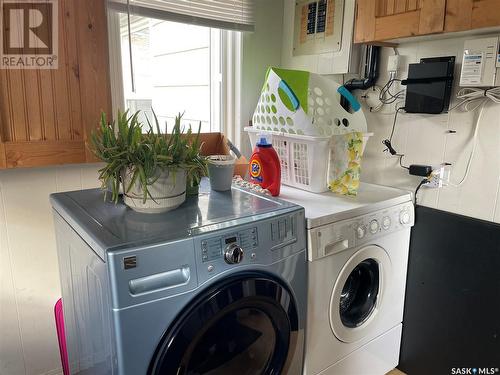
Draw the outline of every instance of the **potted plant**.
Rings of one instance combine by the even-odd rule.
[[[199,155],[199,131],[194,137],[190,128],[184,133],[181,127],[181,114],[177,115],[171,134],[161,134],[157,115],[153,112],[156,129],[148,122],[148,130],[144,134],[142,125],[138,120],[139,111],[130,116],[127,110],[123,113],[119,112],[116,120],[109,124],[103,112],[99,129],[92,133],[90,148],[99,159],[107,164],[99,170],[103,188],[110,186],[114,203],[118,203],[120,184],[123,186],[124,202],[133,209],[140,212],[157,213],[172,210],[184,202],[186,194],[186,180],[188,175],[192,175],[201,168],[206,168],[204,158]]]
[[[191,141],[188,147],[188,158],[191,162],[189,166],[186,170],[187,174],[187,178],[186,195],[191,196],[198,195],[201,178],[208,175],[207,162],[206,158],[200,155],[200,151],[203,146],[201,142],[200,137],[201,122],[200,122],[197,134]]]

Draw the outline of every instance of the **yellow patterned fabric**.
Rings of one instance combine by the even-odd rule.
[[[360,173],[364,139],[362,132],[354,132],[342,135],[333,136],[332,141],[329,177],[329,188],[332,192],[349,196],[356,196],[359,186]]]

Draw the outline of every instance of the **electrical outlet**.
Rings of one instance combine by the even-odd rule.
[[[448,164],[441,164],[441,165],[433,167],[433,170],[428,178],[429,181],[422,185],[428,188],[440,188],[448,185],[450,177],[450,170]]]
[[[398,70],[399,65],[400,55],[391,55],[388,58],[387,72],[392,72],[396,73]]]

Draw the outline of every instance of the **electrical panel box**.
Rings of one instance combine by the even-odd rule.
[[[355,5],[355,0],[295,0],[295,10],[293,44],[293,56],[310,55],[317,55],[317,69],[311,68],[314,73],[323,74],[334,74],[357,73],[359,69],[360,46],[353,44]]]
[[[500,66],[499,41],[499,37],[491,37],[487,38],[475,39],[465,41],[463,54],[462,65],[460,80],[460,86],[465,87],[489,87],[498,86],[500,82],[500,74],[499,70]]]
[[[294,34],[294,41],[293,56],[297,55],[316,54],[324,52],[336,52],[340,50],[342,41],[342,28],[343,20],[344,0],[300,0],[296,2],[295,11]]]

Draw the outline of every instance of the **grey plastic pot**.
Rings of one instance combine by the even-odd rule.
[[[211,189],[217,191],[227,191],[231,189],[232,180],[234,171],[235,162],[235,158],[230,155],[212,155],[207,158],[208,165],[208,169]]]

